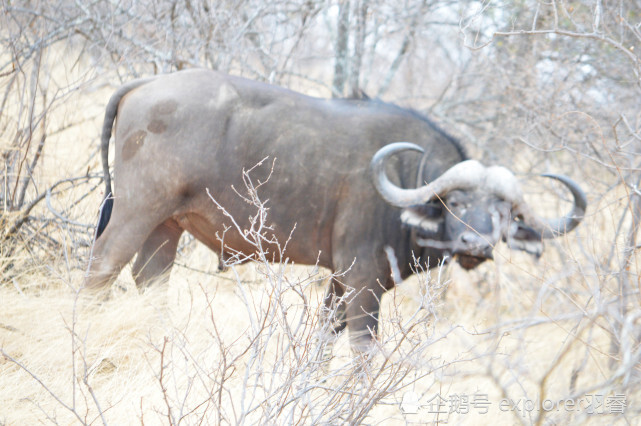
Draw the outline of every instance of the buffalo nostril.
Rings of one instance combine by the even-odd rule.
[[[460,235],[460,242],[469,248],[482,249],[488,248],[491,250],[492,245],[489,240],[485,237],[477,234],[473,232],[466,232]]]
[[[470,231],[468,231],[461,234],[460,233],[458,246],[454,253],[469,257],[475,257],[481,259],[493,259],[493,244],[489,238],[484,235],[480,235]],[[472,263],[468,263],[468,265],[472,265]]]

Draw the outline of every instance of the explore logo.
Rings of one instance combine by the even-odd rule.
[[[491,405],[496,405],[501,412],[514,412],[523,416],[529,413],[542,411],[547,412],[584,412],[588,414],[623,414],[627,406],[625,394],[606,395],[600,394],[587,394],[577,398],[569,398],[557,400],[546,399],[540,402],[526,398],[516,399],[505,398],[494,402],[490,401],[487,394],[477,393],[471,395],[463,394],[442,395],[438,394],[428,395],[420,395],[412,390],[403,394],[400,406],[401,412],[408,415],[413,414],[447,415],[452,413],[463,414],[474,412],[481,414],[487,414]]]

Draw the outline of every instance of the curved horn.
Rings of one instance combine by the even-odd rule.
[[[382,147],[373,157],[370,166],[370,170],[375,187],[381,195],[389,204],[399,207],[407,207],[429,201],[437,195],[443,195],[455,188],[463,189],[477,186],[483,182],[486,168],[480,163],[474,160],[469,160],[458,163],[453,166],[436,179],[428,184],[415,189],[406,189],[398,187],[389,180],[385,173],[385,166],[387,159],[392,155],[407,150],[423,152],[422,148],[412,143],[406,142],[395,142]]]
[[[422,153],[425,151],[418,145],[408,142],[396,142],[386,145],[378,150],[372,158],[370,165],[370,172],[374,185],[379,193],[388,203],[398,207],[406,207],[420,203],[417,190],[402,189],[390,181],[385,172],[385,165],[389,157],[397,153],[408,150],[416,151]]]
[[[524,202],[515,207],[516,212],[522,216],[525,223],[541,233],[542,238],[554,238],[562,235],[574,229],[580,223],[584,216],[587,205],[587,197],[579,185],[567,176],[555,174],[543,174],[540,176],[551,178],[557,180],[566,186],[572,194],[574,202],[572,210],[563,217],[554,219],[542,219],[535,215],[531,210]]]

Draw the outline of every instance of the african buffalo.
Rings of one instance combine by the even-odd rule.
[[[319,265],[345,274],[330,283],[326,299],[328,306],[349,287],[355,289],[354,296],[340,307],[336,332],[349,325],[352,347],[359,350],[369,346],[377,328],[380,296],[395,285],[384,249],[393,248],[402,279],[412,274],[413,258],[432,268],[445,258],[455,258],[467,270],[492,257],[493,248],[501,238],[512,247],[538,255],[542,250],[541,239],[558,236],[578,226],[588,202],[578,185],[565,176],[547,175],[566,185],[575,200],[571,213],[554,221],[539,220],[527,205],[515,176],[506,168],[485,166],[467,158],[460,144],[420,114],[383,102],[368,100],[333,100],[313,98],[278,87],[208,70],[188,70],[130,82],[118,89],[107,104],[101,144],[107,198],[101,216],[86,286],[96,288],[112,282],[126,263],[137,253],[132,272],[138,285],[166,277],[173,263],[179,238],[185,230],[218,254],[237,253],[251,255],[255,249],[231,225],[229,217],[211,201],[209,194],[245,229],[250,227],[249,219],[257,210],[236,192],[245,189],[242,172],[268,157],[274,160],[274,168],[262,166],[252,171],[254,181],[268,181],[258,189],[261,200],[268,200],[268,220],[275,239],[288,243],[286,256],[295,263]],[[113,200],[107,152],[116,115]]]

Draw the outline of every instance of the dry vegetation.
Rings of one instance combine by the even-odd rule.
[[[638,1],[390,1],[380,0],[314,1],[100,0],[90,1],[0,0],[0,331],[0,425],[45,423],[176,424],[440,423],[461,424],[636,424],[641,413],[641,326],[638,228],[641,212],[641,5]],[[565,201],[551,203],[546,194],[566,195],[557,187],[535,175],[548,171],[568,174],[583,185],[591,204],[581,227],[562,239],[547,242],[545,254],[538,261],[497,246],[494,261],[469,274],[454,265],[417,275],[384,296],[380,350],[366,359],[354,357],[344,334],[336,340],[329,365],[321,362],[328,348],[318,316],[328,271],[260,259],[219,274],[215,255],[185,237],[168,285],[139,292],[125,270],[105,301],[93,299],[81,289],[102,190],[97,148],[102,111],[113,88],[132,77],[201,65],[326,96],[365,92],[427,113],[464,141],[473,157],[514,168],[541,213],[554,216],[568,208]],[[260,229],[249,238],[261,239]]]

